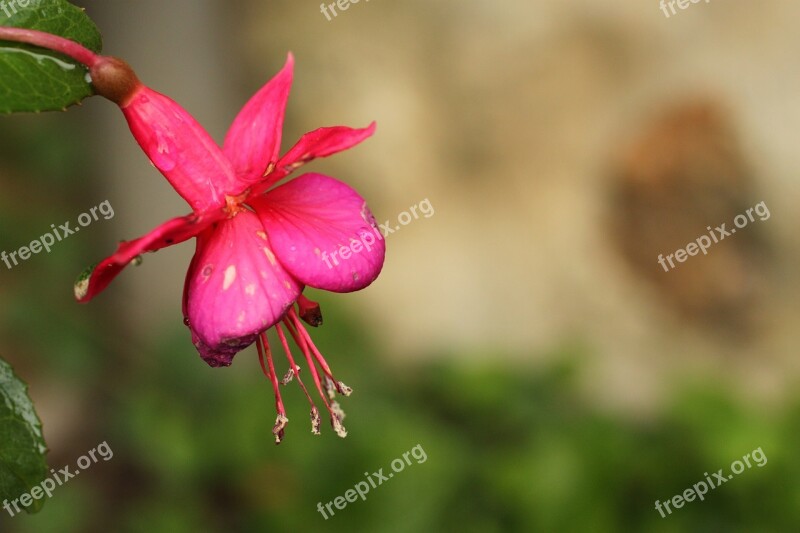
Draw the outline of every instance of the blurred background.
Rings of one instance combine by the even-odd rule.
[[[329,20],[315,1],[263,0],[81,0],[104,34],[105,53],[126,58],[144,82],[184,105],[219,142],[243,102],[281,67],[289,50],[298,60],[284,137],[285,150],[303,133],[324,125],[379,125],[375,137],[352,150],[308,167],[344,180],[366,197],[380,223],[427,199],[436,211],[387,237],[387,261],[379,280],[362,292],[346,295],[310,292],[322,305],[326,325],[310,332],[336,372],[356,392],[343,402],[349,436],[342,441],[326,425],[320,438],[308,432],[305,399],[295,385],[284,390],[290,421],[282,446],[273,445],[274,403],[253,348],[239,354],[230,369],[207,368],[192,345],[180,311],[184,276],[195,247],[188,243],[148,255],[88,306],[74,304],[71,285],[81,270],[112,252],[119,240],[136,237],[189,209],[140,152],[116,107],[96,97],[65,113],[0,119],[0,250],[14,250],[107,199],[116,213],[10,271],[0,264],[0,351],[27,383],[44,425],[51,468],[63,468],[105,440],[115,454],[57,490],[37,516],[0,517],[0,530],[25,532],[353,531],[795,531],[800,524],[800,406],[798,241],[800,152],[794,145],[800,126],[800,70],[795,68],[800,4],[786,0],[698,3],[667,17],[656,1],[536,0],[493,3],[464,0],[359,1]],[[664,518],[653,507],[759,447],[769,460]],[[666,273],[656,261],[762,202],[771,213]],[[428,455],[327,520],[316,510],[419,444]]]

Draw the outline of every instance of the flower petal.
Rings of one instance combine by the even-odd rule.
[[[159,226],[146,235],[135,240],[121,243],[115,253],[98,264],[84,272],[79,278],[74,288],[76,298],[80,303],[85,303],[104,290],[117,275],[131,262],[140,255],[146,252],[152,252],[171,245],[180,243],[200,233],[214,222],[227,216],[223,209],[202,213],[193,213],[189,215],[172,219]]]
[[[224,193],[235,187],[235,177],[231,164],[214,141],[189,113],[168,97],[143,86],[122,110],[137,141],[151,161],[195,211],[203,211],[225,205]]]
[[[262,223],[254,213],[244,210],[198,236],[196,252],[187,279],[185,310],[187,323],[193,334],[193,340],[201,356],[210,366],[228,366],[234,355],[254,342],[258,334],[273,326],[286,312],[301,293],[302,288],[282,266],[273,253]]]
[[[247,103],[238,114],[226,136],[223,147],[223,152],[231,162],[241,187],[238,191],[229,191],[233,194],[238,194],[250,184],[261,179],[271,162],[276,163],[279,156],[285,110],[293,78],[294,58],[290,53],[282,70],[257,92]]]
[[[262,182],[255,187],[252,194],[256,195],[267,190],[276,183],[299,167],[317,158],[326,157],[353,147],[373,135],[377,124],[373,122],[368,127],[357,129],[343,126],[325,127],[304,134],[298,141],[278,162],[274,171]]]
[[[280,159],[278,166],[293,166],[299,163],[305,163],[316,158],[329,156],[348,149],[360,143],[375,133],[376,123],[372,122],[368,127],[357,129],[344,126],[324,127],[304,134],[292,148]]]
[[[267,231],[273,249],[282,265],[302,284],[335,292],[349,292],[363,289],[378,277],[384,261],[385,243],[373,216],[362,197],[349,186],[333,178],[318,174],[305,174],[284,184],[251,202]]]

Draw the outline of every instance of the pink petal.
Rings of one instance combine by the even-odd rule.
[[[302,284],[335,292],[350,292],[364,288],[377,278],[383,264],[385,253],[385,243],[373,216],[362,197],[346,184],[332,178],[318,174],[305,174],[267,193],[251,203],[267,230],[272,247],[282,265]]]
[[[85,303],[104,290],[117,275],[132,261],[138,256],[146,252],[152,252],[171,245],[180,243],[198,234],[217,220],[227,216],[223,209],[202,213],[195,213],[170,220],[156,228],[146,235],[135,240],[121,243],[114,254],[80,276],[75,285],[75,295],[78,302]]]
[[[288,166],[306,162],[319,157],[326,157],[353,147],[374,134],[377,124],[373,122],[366,128],[356,129],[343,126],[325,127],[304,134],[294,146],[280,159],[278,166]]]
[[[253,196],[265,191],[294,170],[316,158],[326,157],[353,147],[373,135],[377,125],[374,121],[366,128],[357,129],[341,126],[320,128],[311,132],[304,134],[299,140],[278,162],[274,171],[261,183],[253,190]]]
[[[224,142],[223,151],[231,162],[241,186],[239,191],[230,191],[234,194],[240,193],[251,183],[260,179],[271,163],[276,163],[279,155],[285,110],[293,78],[294,58],[290,53],[282,70],[257,92],[247,103],[238,114],[227,134]]]
[[[235,187],[235,178],[232,166],[215,142],[190,114],[169,98],[143,86],[122,110],[137,141],[151,161],[195,211],[204,211],[223,205],[225,201],[224,194]]]
[[[193,340],[201,355],[211,366],[228,366],[234,355],[255,341],[257,334],[273,326],[286,312],[301,292],[302,288],[280,264],[271,250],[270,242],[258,217],[249,210],[244,210],[198,236],[196,252],[187,279],[185,310],[187,323],[193,334]]]

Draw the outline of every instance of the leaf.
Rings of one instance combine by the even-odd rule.
[[[86,69],[74,60],[55,52],[29,45],[0,40],[0,113],[29,112],[64,110],[69,106],[79,103],[82,99],[93,94],[92,87],[87,80]],[[13,5],[8,1],[0,3],[0,25],[39,30],[70,39],[97,53],[101,51],[102,39],[98,29],[84,11],[64,0],[29,0],[27,7],[21,7],[18,0]]]
[[[27,493],[47,477],[48,469],[44,456],[47,450],[43,437],[41,423],[27,394],[27,385],[18,378],[9,364],[0,359],[0,499],[12,501]],[[44,499],[34,500],[27,509],[28,513],[39,511],[43,505]]]

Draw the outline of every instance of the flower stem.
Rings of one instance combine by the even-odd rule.
[[[89,68],[93,67],[97,64],[101,57],[78,43],[65,38],[44,32],[24,28],[6,27],[0,26],[0,40],[11,41],[34,45],[47,49],[61,53],[75,60]]]

